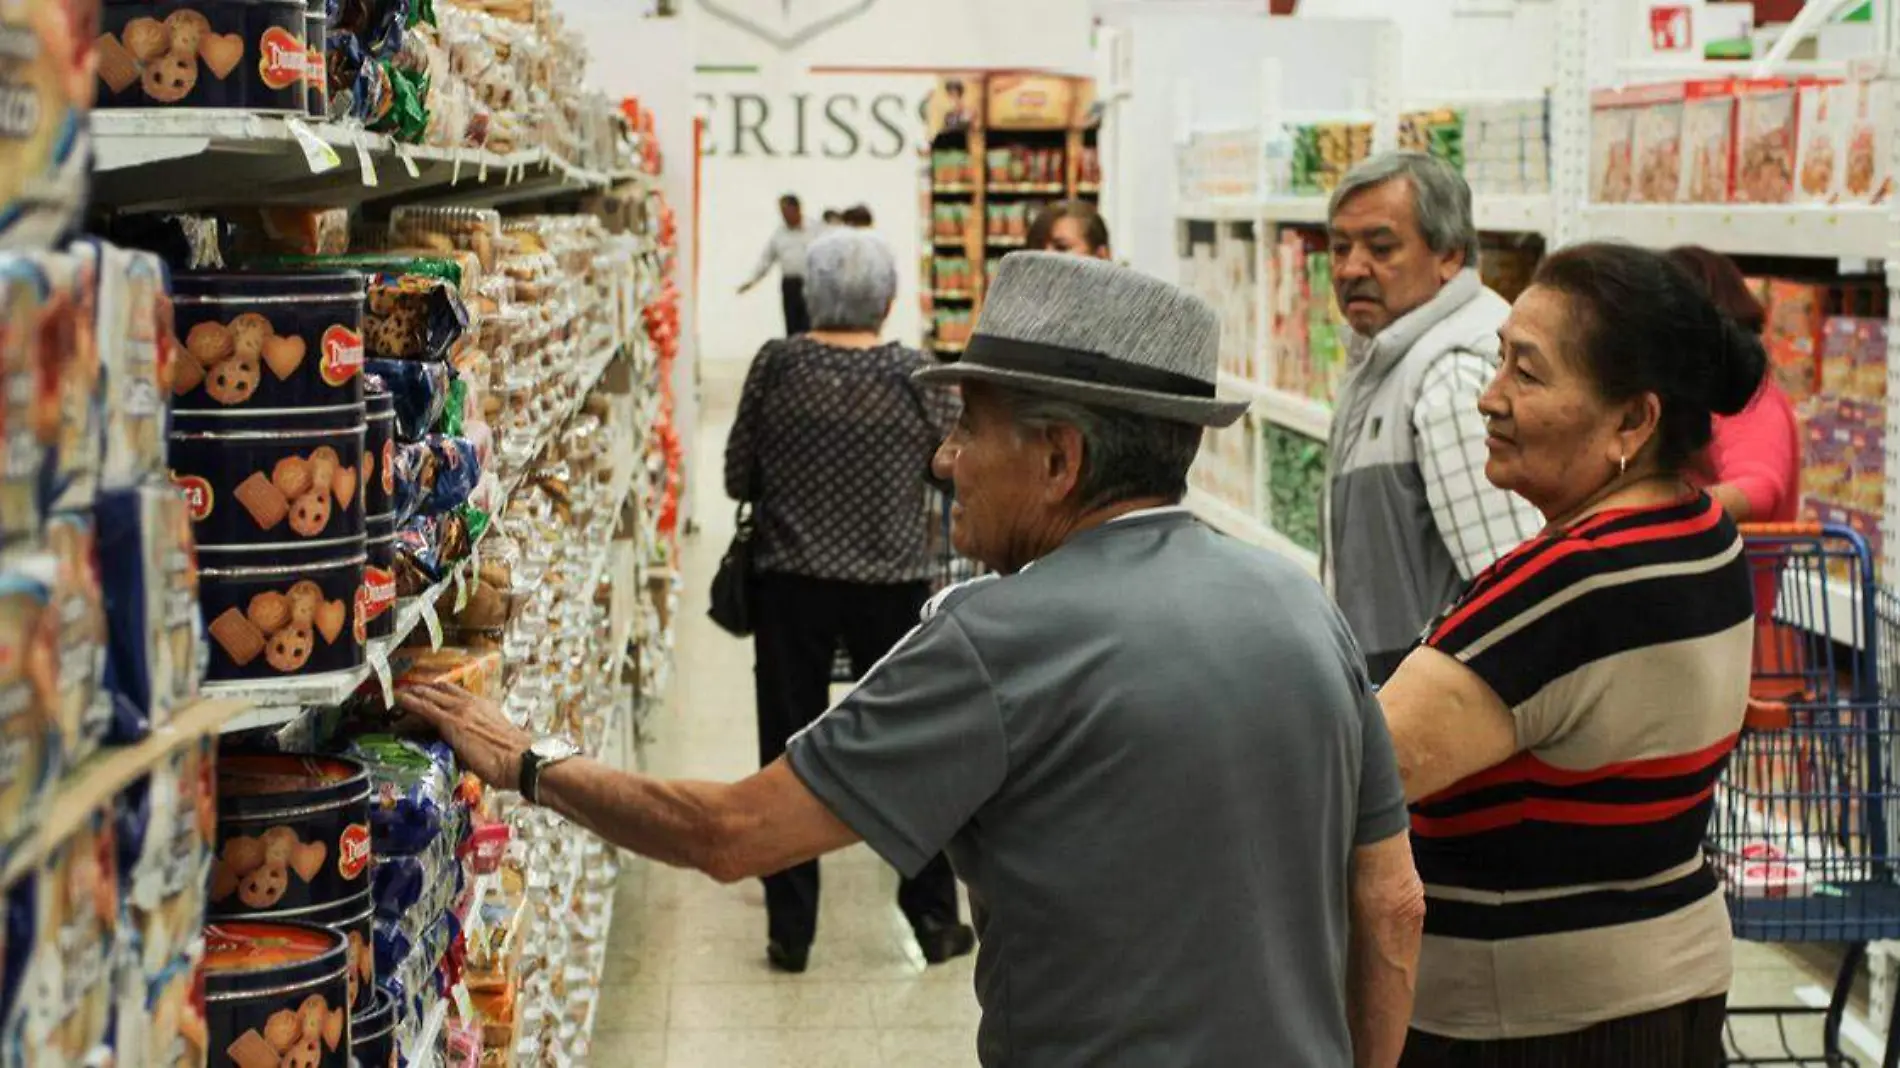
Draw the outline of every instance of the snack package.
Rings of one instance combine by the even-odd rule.
[[[86,114],[94,100],[94,72],[100,57],[92,43],[99,19],[99,0],[20,0],[0,8],[0,34],[9,44],[0,63],[0,86],[8,103],[9,119],[0,138],[0,248],[44,248],[72,227],[83,208],[89,173],[90,145]]]
[[[1725,79],[1691,81],[1685,85],[1682,124],[1682,181],[1676,198],[1681,201],[1699,203],[1721,203],[1730,200],[1733,174],[1735,101],[1732,81]]]
[[[173,486],[149,484],[101,495],[95,510],[98,550],[109,634],[106,679],[113,702],[113,719],[108,741],[118,745],[138,741],[169,719],[172,710],[195,698],[206,669],[208,652],[203,641],[198,600],[198,578],[188,510],[183,495]]]
[[[47,545],[58,564],[52,604],[59,626],[58,666],[59,690],[56,715],[62,740],[62,765],[71,770],[95,753],[109,731],[112,712],[111,700],[104,687],[107,632],[93,530],[89,514],[60,513],[47,523]]]
[[[342,207],[269,206],[259,208],[235,210],[224,213],[234,221],[232,245],[238,258],[270,255],[335,256],[347,253],[349,244],[349,211]]]
[[[49,509],[81,510],[89,507],[98,485],[104,430],[104,402],[98,343],[99,278],[103,265],[103,245],[93,238],[77,242],[63,253],[42,257],[55,305],[61,309],[60,340],[48,356],[57,376],[57,432],[45,500]]]
[[[215,759],[213,742],[208,736],[181,747],[120,795],[117,827],[129,939],[147,982],[157,982],[176,959],[190,954],[199,941],[216,829]]]
[[[1795,201],[1803,203],[1833,203],[1840,197],[1845,159],[1844,136],[1848,126],[1841,112],[1848,102],[1837,83],[1814,82],[1801,85],[1797,90],[1799,145],[1796,163]]]
[[[402,442],[417,442],[424,438],[439,422],[448,402],[452,372],[446,363],[393,360],[368,360],[365,365],[366,372],[374,375],[382,381],[393,399],[396,413],[395,439]]]
[[[122,489],[164,474],[165,444],[168,385],[163,379],[162,346],[171,337],[168,282],[162,261],[152,254],[106,246],[100,278],[97,333],[104,386],[106,427],[100,479],[102,489]]]
[[[1764,343],[1777,381],[1796,404],[1815,393],[1819,379],[1818,354],[1822,324],[1827,310],[1827,290],[1822,286],[1776,280],[1769,283]]]
[[[59,399],[56,366],[46,357],[47,339],[59,340],[63,311],[57,304],[45,271],[36,257],[0,252],[0,313],[8,327],[0,330],[0,455],[0,548],[37,541],[42,511],[41,477],[50,459],[58,433]]]
[[[1843,124],[1844,163],[1841,169],[1840,199],[1850,203],[1886,203],[1892,194],[1891,128],[1896,119],[1892,84],[1882,79],[1858,79],[1843,83],[1834,89],[1836,120]]]
[[[1858,331],[1860,321],[1849,317],[1828,317],[1823,326],[1820,359],[1820,390],[1827,395],[1843,396],[1850,393],[1856,380],[1859,342]]]
[[[366,336],[369,353],[377,358],[436,361],[445,360],[470,323],[456,284],[442,277],[416,273],[385,273],[377,275],[370,283]]]
[[[0,900],[0,1057],[10,1064],[22,1063],[25,1058],[24,1048],[30,1040],[28,1025],[29,1016],[37,1007],[35,998],[28,996],[27,987],[43,926],[40,915],[41,874],[30,870],[4,890]]]
[[[368,734],[353,740],[347,753],[368,767],[372,783],[370,808],[372,839],[377,857],[419,854],[441,834],[446,812],[453,803],[456,774],[454,760],[443,742],[425,743],[385,734]]]
[[[424,440],[398,447],[395,460],[395,503],[398,522],[405,524],[414,517],[443,515],[466,503],[481,479],[481,467],[474,445],[463,438],[430,435]]]
[[[32,993],[41,998],[36,1020],[29,1024],[28,1066],[68,1066],[85,1064],[95,1057],[105,1055],[113,1006],[112,946],[120,908],[118,858],[113,820],[103,808],[91,814],[71,836],[56,846],[46,862],[40,905],[44,932],[33,965]]]
[[[1635,170],[1635,179],[1630,199],[1637,202],[1670,202],[1675,199],[1681,182],[1682,159],[1681,146],[1683,111],[1683,85],[1676,83],[1629,91],[1628,102],[1634,113],[1632,136],[1632,159]]]
[[[9,758],[0,762],[0,864],[37,824],[60,771],[58,722],[59,678],[58,652],[59,620],[52,599],[59,564],[52,556],[15,557],[0,564],[0,739]]]
[[[1756,79],[1737,81],[1737,160],[1735,174],[1735,199],[1741,202],[1764,203],[1787,203],[1794,194],[1797,133],[1796,88],[1782,79]]]
[[[1635,175],[1633,159],[1636,109],[1627,102],[1622,91],[1600,90],[1592,93],[1590,200],[1597,203],[1622,203],[1632,199]]]
[[[1864,318],[1858,321],[1856,358],[1853,381],[1847,393],[1860,400],[1883,404],[1887,395],[1889,326],[1885,319]]]

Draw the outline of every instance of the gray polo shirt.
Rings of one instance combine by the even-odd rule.
[[[1069,1068],[1082,1065],[1337,1068],[1352,1063],[1345,1007],[1349,851],[1403,831],[1408,819],[1390,741],[1349,632],[1319,586],[1282,558],[1217,533],[1179,509],[1143,513],[1083,533],[1016,575],[958,586],[931,604],[922,623],[838,705],[790,743],[789,759],[800,780],[886,859],[908,874],[945,849],[970,892],[982,941],[976,971],[982,1063],[991,1068]]]

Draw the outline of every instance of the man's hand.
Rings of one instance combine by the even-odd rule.
[[[431,724],[455,752],[464,766],[490,785],[506,789],[519,789],[521,756],[533,741],[528,733],[510,722],[493,702],[474,696],[457,684],[425,682],[405,686],[396,693],[397,706]]]

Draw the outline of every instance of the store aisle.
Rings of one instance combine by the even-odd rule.
[[[700,875],[629,860],[617,904],[592,1063],[617,1068],[958,1068],[974,1066],[977,1011],[972,990],[973,956],[926,970],[895,902],[897,876],[862,845],[824,861],[821,919],[808,973],[794,977],[772,972],[766,965],[763,896],[756,880],[726,888]],[[699,534],[686,546],[687,585],[681,609],[674,691],[653,725],[647,765],[655,774],[735,779],[753,770],[756,747],[750,645],[722,633],[706,619],[706,586],[731,533],[732,513],[719,484],[719,464],[743,368],[707,364],[701,430],[696,445]]]

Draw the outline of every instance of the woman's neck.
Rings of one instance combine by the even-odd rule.
[[[1692,490],[1679,474],[1653,471],[1646,474],[1633,473],[1616,478],[1580,503],[1569,507],[1546,512],[1546,533],[1555,533],[1570,527],[1591,516],[1616,509],[1637,508],[1666,504],[1680,499]]]
[[[804,335],[816,342],[838,348],[855,349],[868,349],[878,347],[881,343],[880,335],[877,331],[815,329]]]

